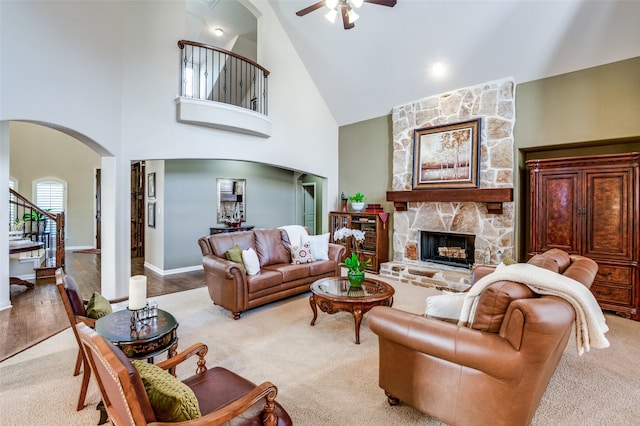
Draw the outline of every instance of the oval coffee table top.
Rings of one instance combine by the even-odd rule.
[[[367,277],[360,287],[352,287],[346,277],[331,277],[318,280],[311,285],[311,290],[313,293],[326,298],[343,299],[370,299],[389,298],[396,292],[392,286],[382,281]]]

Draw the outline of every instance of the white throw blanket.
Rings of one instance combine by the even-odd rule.
[[[609,343],[604,335],[608,330],[603,313],[591,291],[584,285],[566,276],[533,265],[520,263],[504,267],[482,278],[471,287],[465,298],[459,320],[459,325],[467,325],[472,323],[479,294],[489,285],[497,281],[508,280],[525,284],[538,294],[554,295],[563,298],[573,306],[576,314],[576,346],[579,355],[589,351],[591,346],[598,348],[604,348],[609,347]]]
[[[305,237],[305,241],[308,235],[307,231],[303,226],[299,225],[287,225],[278,228],[286,231],[288,235],[289,241],[293,247],[300,247],[303,237]]]

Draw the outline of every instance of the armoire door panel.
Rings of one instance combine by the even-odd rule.
[[[542,177],[542,190],[540,194],[540,214],[539,241],[541,245],[537,250],[544,251],[553,248],[558,248],[570,252],[579,252],[581,237],[579,230],[578,210],[580,205],[578,183],[578,174],[549,174]]]
[[[629,198],[629,190],[631,183],[631,170],[612,172],[585,172],[586,179],[587,203],[586,229],[584,255],[591,257],[601,257],[631,260],[633,255],[631,242],[633,237],[631,204]]]

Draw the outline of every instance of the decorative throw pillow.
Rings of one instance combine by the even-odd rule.
[[[329,248],[329,241],[330,233],[325,234],[303,237],[303,242],[308,242],[310,245],[311,254],[314,261],[325,260],[329,260],[328,254]]]
[[[292,264],[301,264],[310,263],[314,261],[311,252],[310,248],[310,244],[308,242],[303,244],[299,247],[293,245],[291,249],[291,254]]]
[[[140,360],[133,360],[132,362],[139,374],[141,378],[154,413],[158,421],[163,422],[172,422],[185,421],[201,417],[198,401],[193,390],[166,371],[156,365]]]
[[[246,271],[247,275],[257,275],[260,271],[260,265],[258,257],[256,251],[250,248],[242,251],[242,257]]]
[[[225,257],[229,260],[244,266],[242,254],[242,248],[238,245],[236,245],[230,249],[225,253]]]
[[[112,313],[112,307],[109,301],[103,296],[99,292],[94,292],[86,307],[86,316],[93,319],[98,319],[103,317],[108,314]]]
[[[450,322],[458,322],[466,294],[467,293],[458,293],[444,292],[443,294],[434,296],[427,297],[426,302],[426,309],[425,316]]]

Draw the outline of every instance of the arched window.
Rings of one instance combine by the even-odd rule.
[[[60,213],[65,210],[66,202],[66,182],[60,180],[48,178],[49,179],[45,179],[34,181],[35,204],[40,208],[48,211],[52,213]],[[47,219],[47,224],[46,228],[54,236],[56,232],[56,223],[50,219]]]

